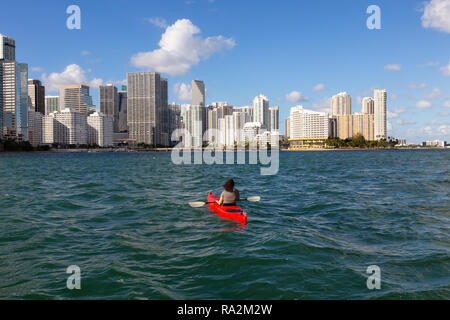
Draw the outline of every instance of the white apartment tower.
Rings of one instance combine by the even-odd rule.
[[[313,138],[320,138],[327,139],[329,134],[329,130],[328,115],[323,112],[319,112],[303,109],[303,106],[296,106],[291,108],[290,113],[289,120],[290,122],[289,126],[290,130],[289,137],[290,139]]]
[[[107,147],[113,145],[113,118],[98,112],[90,114],[87,118],[87,124],[88,144],[95,144],[101,147]]]
[[[252,121],[255,122],[260,122],[264,128],[269,129],[270,129],[270,124],[269,105],[269,101],[267,97],[261,94],[257,96],[256,96],[253,101],[253,117]]]
[[[387,109],[387,94],[385,89],[382,90],[378,89],[374,89],[374,138],[377,140],[386,139],[387,135],[387,121],[386,117]]]
[[[270,117],[270,128],[269,128],[271,132],[277,132],[279,129],[279,107],[277,106],[273,106],[275,107],[269,107]]]

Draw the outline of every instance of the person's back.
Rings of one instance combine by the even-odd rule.
[[[230,206],[236,205],[236,201],[240,201],[240,195],[238,190],[234,188],[234,182],[231,178],[225,183],[224,188],[225,189],[222,193],[219,200],[217,202],[219,205]]]

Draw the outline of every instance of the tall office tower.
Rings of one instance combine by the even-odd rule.
[[[0,34],[0,60],[15,60],[15,40],[6,36],[2,34]]]
[[[161,78],[161,107],[159,110],[160,120],[157,124],[158,131],[160,132],[160,139],[158,144],[162,146],[168,146],[170,140],[168,120],[168,79],[164,78]]]
[[[296,106],[291,108],[290,113],[290,139],[312,138],[316,138],[327,139],[329,135],[328,129],[329,129],[328,119],[328,115],[326,113],[313,111],[304,109],[302,106]]]
[[[99,94],[100,112],[105,115],[110,117],[113,121],[113,128],[114,132],[119,132],[119,106],[118,91],[116,87],[112,84],[108,84],[104,86],[99,86]]]
[[[286,139],[289,139],[290,137],[290,118],[288,117],[285,121],[285,135]]]
[[[95,144],[101,147],[107,147],[113,145],[113,120],[111,117],[101,113],[102,112],[97,112],[90,114],[87,118],[87,130],[88,144]]]
[[[224,117],[225,125],[225,145],[228,146],[234,146],[235,139],[234,134],[235,133],[234,129],[233,116],[231,115],[227,115]]]
[[[136,143],[145,143],[155,145],[163,145],[167,146],[168,142],[168,133],[160,131],[165,128],[165,124],[161,124],[162,119],[162,115],[167,108],[167,79],[161,79],[160,73],[154,72],[127,73],[127,120],[129,131],[129,138],[134,139]]]
[[[59,142],[57,137],[56,136],[59,131],[58,128],[59,123],[56,121],[55,117],[55,113],[59,111],[56,111],[51,113],[44,116],[42,120],[42,143],[50,144],[53,143],[57,143]]]
[[[66,145],[78,145],[87,144],[88,140],[87,133],[87,115],[74,109],[66,108],[59,112],[55,112],[50,115],[54,115],[55,119],[59,124],[57,127],[57,131],[55,134],[56,138],[55,142]]]
[[[253,117],[252,121],[255,122],[260,122],[264,128],[269,129],[270,129],[270,125],[269,104],[269,100],[264,95],[260,94],[261,95],[256,96],[253,101]]]
[[[168,127],[169,141],[169,145],[172,146],[176,144],[175,142],[180,140],[178,139],[180,139],[179,135],[173,138],[177,140],[172,140],[172,134],[178,129],[181,129],[181,105],[176,103],[170,103],[172,104],[168,104]]]
[[[186,128],[185,129],[185,138],[184,143],[185,147],[202,147],[203,141],[203,111],[204,107],[200,105],[190,105],[186,108],[184,119]]]
[[[243,143],[244,141],[244,134],[243,130],[246,123],[251,121],[251,120],[248,114],[244,112],[233,112],[232,116],[233,118],[234,137],[234,141],[235,141],[239,144]]]
[[[119,111],[118,118],[118,132],[128,132],[127,115],[127,95],[126,86],[122,86],[122,90],[118,92],[118,113]]]
[[[31,106],[28,111],[28,140],[31,144],[31,145],[35,147],[41,144],[42,142],[42,123],[43,116],[39,111],[35,111]]]
[[[43,86],[42,85],[40,81],[35,79],[28,79],[28,96],[29,96],[31,100],[31,104],[29,107],[34,109],[35,111],[40,112],[43,116],[45,113],[45,87]]]
[[[342,92],[338,94],[333,96],[331,100],[331,115],[334,116],[346,114],[351,114],[351,97],[346,92]]]
[[[270,131],[273,132],[278,131],[279,129],[279,107],[277,106],[273,106],[275,107],[269,107],[270,117]]]
[[[371,97],[364,97],[362,101],[362,110],[361,112],[365,114],[374,114],[374,99]]]
[[[69,85],[65,86],[59,86],[59,96],[60,110],[63,110],[67,108],[73,109],[78,111],[83,114],[88,114],[88,109],[93,107],[92,98],[89,93],[89,87],[85,85]]]
[[[28,128],[28,96],[28,65],[14,61],[1,60],[0,63],[0,78],[2,79],[3,95],[3,126],[5,135],[13,139],[28,140]]]
[[[59,96],[45,96],[45,114],[47,115],[51,113],[56,111],[60,111],[59,102]]]
[[[198,105],[205,106],[205,86],[203,81],[199,80],[192,80],[192,105]]]
[[[387,94],[385,89],[382,90],[378,89],[374,89],[374,139],[378,140],[382,139],[386,139],[387,135],[387,121],[386,117],[387,109]]]

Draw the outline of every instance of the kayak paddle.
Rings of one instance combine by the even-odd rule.
[[[200,202],[189,202],[189,205],[192,207],[197,208],[202,207],[207,204],[213,203],[217,203],[215,201],[213,202],[202,202],[198,201]],[[253,196],[243,199],[239,200],[241,201],[243,200],[253,202],[259,202],[261,198],[260,196]]]

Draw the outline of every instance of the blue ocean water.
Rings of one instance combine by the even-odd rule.
[[[259,165],[173,165],[169,153],[3,154],[0,158],[0,299],[450,299],[450,152],[443,150],[422,150],[378,151],[280,152],[280,171],[274,176],[261,176]],[[188,201],[204,201],[208,191],[220,192],[222,183],[229,177],[234,178],[242,196],[261,195],[260,203],[241,202],[249,217],[247,226],[243,228],[215,216],[206,208],[190,208]],[[81,270],[81,290],[68,290],[66,267],[77,264]],[[381,269],[381,290],[368,290],[366,268],[375,264]]]

